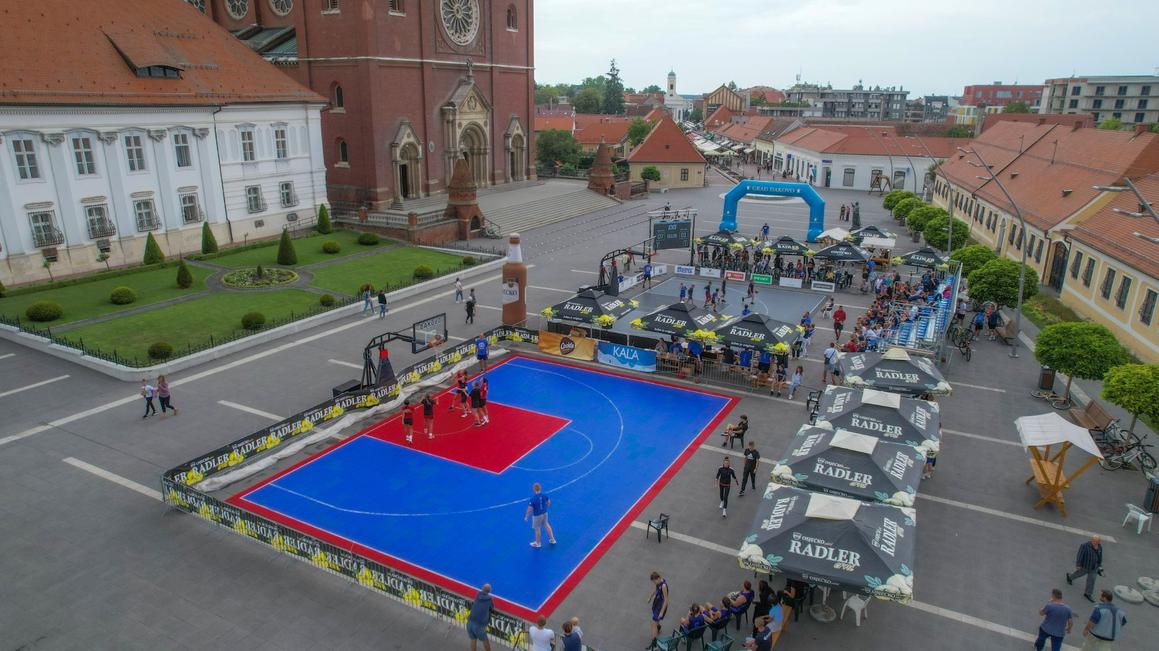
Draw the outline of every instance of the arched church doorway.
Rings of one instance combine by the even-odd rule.
[[[487,186],[489,150],[485,133],[478,124],[472,123],[464,128],[460,137],[459,148],[471,171],[474,182],[477,187]]]

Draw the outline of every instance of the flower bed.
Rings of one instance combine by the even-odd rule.
[[[222,277],[221,283],[229,288],[246,289],[267,288],[284,286],[295,282],[299,277],[297,273],[289,269],[273,267],[263,269],[262,276],[258,276],[256,268],[247,268],[229,272]]]

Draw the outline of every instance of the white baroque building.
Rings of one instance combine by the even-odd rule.
[[[327,198],[319,114],[326,102],[254,54],[216,24],[179,2],[150,2],[148,11],[130,0],[108,0],[99,4],[104,21],[71,20],[69,40],[89,52],[85,75],[58,74],[54,67],[70,63],[33,55],[5,56],[38,40],[55,47],[33,21],[13,21],[17,32],[28,28],[28,39],[13,34],[14,47],[0,46],[0,79],[25,81],[29,89],[13,89],[13,82],[0,82],[0,282],[12,286],[49,278],[48,262],[55,277],[141,262],[147,235],[152,233],[168,257],[200,252],[202,224],[208,222],[221,246],[276,235],[290,223],[311,220]],[[43,66],[47,89],[25,79],[26,65]],[[75,14],[79,5],[60,2]],[[147,30],[132,29],[145,20]]]

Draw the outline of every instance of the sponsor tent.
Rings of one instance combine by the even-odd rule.
[[[899,256],[902,264],[918,267],[935,268],[946,263],[946,259],[930,247],[925,247],[918,250],[909,252]]]
[[[701,308],[678,302],[669,306],[663,307],[632,322],[632,326],[638,329],[672,335],[686,336],[693,331],[711,329],[718,321],[717,317]]]
[[[761,314],[753,313],[715,328],[719,344],[735,347],[771,351],[778,344],[784,344],[787,350],[800,335],[800,331],[796,325],[785,323]]]
[[[721,230],[717,232],[700,238],[702,244],[711,246],[724,247],[730,247],[731,245],[738,244],[744,246],[750,243],[748,239],[732,231]]]
[[[903,349],[894,347],[884,353],[868,352],[842,355],[839,361],[846,384],[855,388],[865,387],[912,396],[928,394],[939,395],[950,395],[951,387],[929,358],[909,354]]]
[[[772,481],[781,484],[865,501],[912,507],[926,457],[925,453],[912,446],[888,442],[878,438],[839,429],[833,430],[804,425],[790,442],[784,457],[777,462],[771,474]]]
[[[767,249],[771,249],[773,255],[807,255],[808,247],[788,236],[781,236],[775,240],[762,243],[760,247],[762,250]]]
[[[746,538],[738,555],[741,568],[771,574],[782,574],[789,578],[824,587],[877,598],[907,602],[913,597],[913,574],[916,516],[914,509],[865,502],[770,483],[758,507],[751,532]]]
[[[875,225],[869,225],[849,232],[858,240],[865,238],[874,238],[891,239],[896,237],[894,234]]]
[[[555,318],[590,323],[597,317],[605,315],[618,318],[629,312],[632,308],[627,301],[615,296],[601,293],[589,289],[583,291],[561,303],[555,305],[551,308],[555,313]]]
[[[918,447],[931,456],[936,456],[940,446],[940,408],[935,402],[905,397],[898,394],[870,389],[858,389],[829,385],[820,398],[815,425],[824,428],[834,430],[840,429],[875,437],[886,441]]]
[[[835,227],[822,232],[818,237],[818,241],[823,241],[830,240],[839,242],[844,240],[850,236],[850,232],[840,227]]]
[[[1065,419],[1056,412],[1020,417],[1014,421],[1022,444],[1029,451],[1032,474],[1024,483],[1036,482],[1041,498],[1033,507],[1037,509],[1048,503],[1055,504],[1061,515],[1066,516],[1065,500],[1062,492],[1076,478],[1087,470],[1095,461],[1103,456],[1088,430]],[[1090,458],[1068,475],[1065,469],[1067,452],[1075,447],[1089,454]],[[1052,448],[1057,445],[1058,449],[1052,453]]]
[[[868,252],[851,242],[842,241],[823,249],[815,253],[813,257],[818,260],[828,260],[836,262],[865,262],[871,257]]]

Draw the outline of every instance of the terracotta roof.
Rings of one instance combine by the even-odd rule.
[[[632,117],[619,115],[593,114],[576,113],[575,118],[575,130],[580,131],[594,124],[606,121],[622,121],[626,123],[631,121]]]
[[[246,102],[326,102],[266,61],[231,34],[185,2],[171,1],[109,0],[77,2],[73,0],[40,0],[36,2],[2,3],[0,22],[5,25],[5,38],[0,39],[0,105],[216,105]],[[156,65],[179,71],[180,78],[138,77],[137,69]]]
[[[681,130],[670,117],[665,116],[662,120],[655,125],[648,135],[627,157],[628,162],[661,163],[705,163],[705,159],[696,148],[689,141]]]
[[[731,122],[734,113],[724,105],[722,104],[707,117],[704,122],[705,128],[709,130],[720,127]]]
[[[1002,120],[969,143],[969,147],[979,152],[1017,203],[1025,219],[1041,231],[1053,228],[1084,207],[1100,194],[1091,186],[1118,184],[1124,176],[1134,177],[1159,171],[1159,134],[1127,132]],[[959,153],[952,156],[939,167],[938,174],[954,185],[1007,212],[1014,212],[1001,190],[990,180],[978,180],[979,170],[969,163],[977,158]]]
[[[777,138],[800,125],[800,120],[797,118],[774,118],[770,123],[758,136],[759,139],[771,142]]]
[[[1014,121],[1041,124],[1056,124],[1071,126],[1078,122],[1085,128],[1092,128],[1096,126],[1092,114],[1046,114],[1024,113],[988,113],[981,116],[983,121],[982,132],[1004,121]]]
[[[745,90],[749,93],[750,101],[759,95],[763,95],[767,103],[774,104],[785,101],[786,97],[784,92],[775,88],[767,86],[754,86]]]
[[[650,122],[654,122],[658,121],[668,114],[667,109],[657,107],[650,110],[644,117],[644,119]]]
[[[1138,200],[1134,192],[1126,191],[1120,193],[1107,205],[1090,217],[1079,223],[1071,233],[1071,237],[1088,245],[1154,278],[1159,280],[1159,245],[1136,237],[1133,233],[1137,232],[1151,238],[1159,238],[1159,224],[1144,211],[1140,211]],[[1159,172],[1131,180],[1152,206],[1159,206]],[[1114,207],[1129,212],[1143,212],[1145,216],[1141,218],[1134,218],[1113,212]]]
[[[964,145],[967,140],[941,137],[929,137],[913,138],[896,136],[891,130],[878,127],[828,126],[823,128],[803,127],[789,131],[776,139],[777,142],[821,153],[885,156],[903,156],[922,157],[947,158],[956,152],[956,147]]]
[[[627,137],[627,132],[631,122],[623,118],[617,118],[605,117],[605,118],[576,132],[575,137],[580,144],[597,144],[604,142],[611,144],[619,143]]]
[[[751,117],[746,117],[741,121],[731,123],[715,131],[717,133],[737,142],[750,143],[763,131],[771,124],[774,118],[767,116],[755,116]]]
[[[551,115],[536,115],[534,119],[534,131],[538,132],[546,130],[563,130],[570,133],[574,131],[575,120],[574,116]]]

